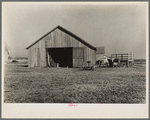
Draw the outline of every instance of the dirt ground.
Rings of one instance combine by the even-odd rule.
[[[9,103],[145,103],[146,91],[146,67],[142,65],[143,66],[138,66],[130,68],[112,68],[106,67],[102,68],[98,68],[94,71],[88,70],[82,70],[82,68],[30,68],[17,65],[11,65],[7,64],[9,65],[5,65],[4,89],[4,102]]]

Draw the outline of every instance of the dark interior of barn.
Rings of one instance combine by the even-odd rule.
[[[71,48],[48,48],[47,50],[49,55],[49,59],[48,57],[49,61],[48,59],[49,65],[51,67],[56,67],[57,65],[57,63],[59,63],[59,67],[73,67],[73,49]]]

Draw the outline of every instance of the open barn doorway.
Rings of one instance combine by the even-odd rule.
[[[59,63],[59,67],[73,67],[73,48],[49,48],[47,49],[48,55],[48,66],[52,67],[56,67],[57,65],[57,63]]]

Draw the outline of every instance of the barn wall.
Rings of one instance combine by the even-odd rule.
[[[38,42],[28,49],[28,59],[29,57],[28,63],[29,67],[43,67],[47,66],[46,61],[46,51],[45,42],[46,41],[42,40]]]
[[[84,61],[91,61],[91,65],[95,65],[96,59],[96,55],[95,50],[93,50],[83,43],[82,43],[72,36],[66,33],[59,29],[55,29],[55,30],[43,38],[38,42],[28,49],[29,51],[29,66],[32,67],[37,66],[39,64],[40,67],[48,66],[47,58],[50,57],[47,53],[46,48],[59,47],[57,48],[62,47],[84,47],[85,51],[84,52]],[[37,55],[36,48],[39,48],[39,54],[37,58]],[[39,59],[41,60],[38,60]]]
[[[73,50],[73,67],[82,67],[83,66],[84,58],[84,48],[82,47],[74,47]]]
[[[28,67],[31,67],[31,58],[32,60],[31,55],[31,51],[32,47],[31,46],[28,50]]]

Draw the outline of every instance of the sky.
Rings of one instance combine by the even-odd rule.
[[[39,2],[2,2],[2,41],[5,41],[10,51],[10,56],[14,57],[19,56],[23,57],[27,57],[27,51],[28,50],[24,49],[34,42],[46,33],[53,29],[55,27],[59,25],[65,28],[75,34],[89,43],[96,47],[105,46],[105,54],[109,56],[114,53],[119,54],[132,52],[135,59],[146,59],[146,45],[148,41],[147,33],[148,27],[148,2],[130,2],[126,3],[120,2],[101,2],[93,3],[95,2],[89,3],[69,3]]]

